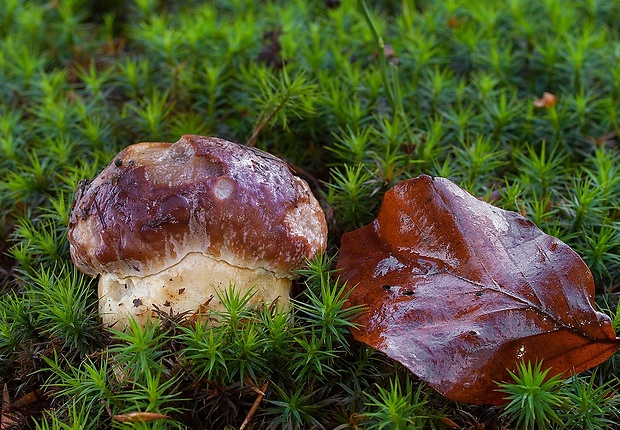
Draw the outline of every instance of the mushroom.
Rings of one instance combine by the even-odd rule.
[[[99,275],[99,308],[103,323],[110,325],[119,322],[126,326],[130,315],[142,324],[154,313],[154,308],[171,309],[176,312],[195,311],[205,304],[212,309],[222,309],[217,293],[233,284],[241,294],[251,289],[254,293],[252,302],[288,302],[292,281],[305,262],[326,249],[327,228],[324,213],[306,182],[293,174],[285,162],[268,153],[217,138],[184,134],[177,143],[144,142],[126,147],[93,181],[83,181],[77,189],[68,228],[71,258],[78,270],[93,276]]]

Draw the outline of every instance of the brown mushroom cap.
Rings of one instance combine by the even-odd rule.
[[[261,269],[275,273],[277,277],[294,277],[294,270],[302,266],[306,259],[325,251],[327,230],[324,214],[305,181],[293,175],[286,163],[267,153],[217,138],[185,135],[176,143],[140,143],[125,148],[92,182],[81,185],[77,193],[68,228],[71,256],[78,269],[90,275],[109,273],[117,277],[134,276],[143,277],[157,273],[179,262],[189,253],[199,253],[240,268]]]

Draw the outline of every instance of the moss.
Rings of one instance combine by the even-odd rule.
[[[251,143],[287,160],[311,184],[330,218],[330,257],[337,254],[340,234],[370,222],[377,213],[383,193],[397,182],[424,173],[448,177],[476,195],[528,216],[541,228],[568,243],[586,260],[595,275],[598,302],[616,317],[617,287],[620,281],[620,182],[618,141],[620,94],[619,3],[612,1],[508,0],[494,3],[468,0],[380,2],[330,1],[219,1],[213,2],[138,0],[132,2],[72,0],[58,2],[7,0],[0,12],[0,260],[0,369],[12,399],[42,392],[40,398],[13,418],[26,426],[43,428],[127,426],[111,416],[139,410],[165,413],[170,419],[134,425],[140,427],[220,428],[240,425],[266,379],[270,386],[248,428],[356,427],[379,427],[392,401],[402,410],[426,412],[425,425],[440,426],[442,414],[460,425],[505,422],[498,411],[452,403],[406,377],[400,366],[352,342],[347,333],[349,315],[338,307],[342,297],[327,263],[313,265],[302,281],[310,288],[294,309],[308,325],[282,329],[286,317],[258,309],[251,312],[239,333],[180,330],[173,314],[162,327],[126,335],[101,330],[94,314],[95,293],[91,281],[72,270],[65,234],[73,193],[80,179],[93,177],[123,146],[142,141],[174,141],[184,133],[214,135],[242,143]],[[615,381],[618,364],[613,358],[596,373],[602,384]],[[132,375],[119,362],[145,359],[149,371]],[[547,91],[554,94],[558,103],[537,109],[533,103]],[[610,420],[618,411],[614,405],[605,407]],[[332,321],[320,320],[328,308]]]

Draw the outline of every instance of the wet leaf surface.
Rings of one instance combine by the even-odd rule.
[[[599,364],[611,356],[620,346],[608,317],[593,308],[594,284],[590,271],[578,255],[561,241],[540,231],[532,222],[516,213],[502,210],[479,200],[446,179],[421,176],[397,185],[387,193],[377,219],[372,224],[343,235],[338,264],[342,280],[355,287],[350,297],[349,305],[366,305],[369,310],[355,321],[362,326],[353,333],[356,339],[377,349],[403,364],[447,398],[477,404],[503,404],[502,394],[497,391],[497,382],[510,380],[508,370],[515,371],[518,361],[543,361],[545,367],[551,367],[548,377],[561,373],[579,372]]]

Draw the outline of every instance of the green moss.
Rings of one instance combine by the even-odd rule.
[[[179,328],[173,315],[162,328],[136,329],[126,334],[101,330],[94,314],[95,291],[91,280],[75,273],[69,258],[65,231],[73,193],[80,179],[93,177],[122,147],[142,141],[175,141],[184,133],[215,135],[242,143],[250,143],[286,159],[311,184],[330,218],[330,256],[337,254],[340,235],[374,219],[384,192],[397,182],[424,173],[448,177],[481,198],[493,198],[496,205],[525,214],[544,230],[567,242],[586,260],[595,275],[597,301],[616,311],[620,266],[620,183],[618,139],[620,112],[620,4],[612,0],[399,1],[358,3],[354,1],[220,1],[214,2],[138,0],[134,2],[71,0],[57,2],[6,0],[0,11],[0,289],[0,370],[13,399],[41,389],[46,396],[20,420],[38,428],[127,427],[110,416],[140,410],[168,414],[168,420],[136,425],[140,427],[220,428],[240,425],[265,380],[270,380],[268,392],[247,428],[286,427],[385,427],[382,417],[401,410],[423,415],[426,426],[439,426],[442,414],[463,426],[479,422],[506,423],[511,415],[449,402],[408,378],[398,365],[351,341],[348,332],[350,313],[341,309],[342,293],[329,269],[331,258],[313,264],[301,280],[310,288],[294,304],[292,326],[288,315],[255,308],[241,318],[240,329]],[[589,378],[577,379],[583,383],[564,387],[573,410],[582,398],[604,399]],[[615,382],[618,368],[613,358],[596,373],[601,384]],[[538,109],[533,105],[546,92],[554,93],[558,104]],[[616,406],[607,404],[601,423],[618,413]]]

